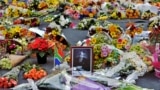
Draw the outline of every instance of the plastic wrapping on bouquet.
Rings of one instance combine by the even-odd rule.
[[[160,69],[155,68],[154,71],[155,69],[155,76],[159,78],[160,78]]]
[[[153,62],[152,62],[155,72],[155,76],[159,78],[160,78],[160,55],[159,44],[156,44],[155,51],[153,54]]]

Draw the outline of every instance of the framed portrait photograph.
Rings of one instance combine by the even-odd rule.
[[[81,71],[82,72],[92,73],[93,69],[93,47],[71,47],[71,62],[72,74],[73,76],[77,76],[81,75]]]

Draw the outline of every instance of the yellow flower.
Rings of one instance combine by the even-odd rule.
[[[124,46],[127,44],[128,40],[124,39],[123,39],[121,44]]]
[[[17,0],[12,0],[12,4],[15,5],[17,4]]]
[[[54,30],[50,33],[52,33],[52,35],[57,35],[58,33]]]
[[[9,34],[10,32],[13,36],[17,33],[20,33],[21,27],[20,26],[17,26],[13,27],[9,29]]]
[[[46,0],[46,1],[48,4],[49,5],[57,6],[59,4],[59,0]]]
[[[96,38],[91,38],[91,43],[94,44],[97,42]]]
[[[112,38],[116,38],[117,36],[115,32],[110,32],[110,34]]]
[[[21,1],[19,1],[18,4],[19,7],[24,7],[22,8],[26,7],[25,2]]]
[[[97,18],[99,19],[97,20],[105,20],[109,17],[105,16],[101,16]]]
[[[12,8],[11,7],[7,7],[9,8],[6,8],[5,13],[6,16],[11,16],[12,12]]]
[[[91,13],[89,13],[89,17],[92,18],[93,18],[94,15]]]
[[[13,17],[19,17],[19,11],[20,10],[16,9],[14,11]]]
[[[119,49],[122,49],[123,47],[123,45],[122,44],[118,44],[115,46]]]
[[[12,29],[16,30],[14,31],[19,33],[21,29],[21,27],[19,26],[16,26]]]

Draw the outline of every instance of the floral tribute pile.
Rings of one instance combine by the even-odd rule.
[[[143,90],[143,88],[134,85],[139,77],[144,75],[148,72],[155,70],[155,76],[160,77],[160,62],[158,61],[159,47],[160,40],[159,37],[160,23],[159,25],[160,17],[158,16],[159,2],[152,2],[145,4],[145,2],[124,2],[116,0],[1,0],[0,3],[0,50],[0,71],[6,72],[10,71],[0,77],[0,88],[9,88],[15,90],[31,89],[36,90],[35,88],[49,89],[74,90],[78,90],[79,88],[85,90],[90,89],[95,90],[98,88],[108,90]],[[67,72],[60,70],[62,69],[67,71],[71,70],[70,64],[72,60],[70,51],[70,45],[67,39],[64,35],[67,31],[66,29],[74,30],[74,32],[86,32],[86,38],[76,43],[75,46],[82,47],[93,47],[93,74],[91,75],[81,72],[80,72],[82,76],[78,77],[73,77]],[[51,71],[43,67],[49,63],[42,65],[37,65],[38,63],[35,64],[34,60],[30,63],[25,63],[25,61],[31,58],[35,59],[34,54],[38,53],[40,57],[47,56],[47,59],[51,58],[55,59],[63,59],[58,66],[55,65],[56,70],[51,73]],[[145,25],[134,22],[134,20],[141,20],[142,22],[149,21],[148,27],[149,33],[147,37],[148,41],[143,39],[135,43],[135,38],[142,35],[145,30]],[[18,83],[19,75],[25,80],[32,81],[32,86],[30,83],[22,84]],[[123,27],[119,24],[113,22],[111,21],[122,22],[127,23]],[[85,83],[92,84],[96,89],[91,88],[83,84]],[[65,57],[57,56],[60,53],[66,55]],[[56,52],[55,48],[58,48],[58,54]],[[140,6],[149,7],[147,8],[143,8]],[[20,71],[24,71],[21,75]],[[137,3],[142,3],[138,5]]]

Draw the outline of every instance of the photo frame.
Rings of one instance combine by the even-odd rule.
[[[71,63],[70,63],[72,70],[72,75],[75,76],[81,76],[82,71],[83,72],[86,73],[90,73],[90,75],[93,71],[93,47],[81,47],[77,46],[79,47],[71,47]]]

